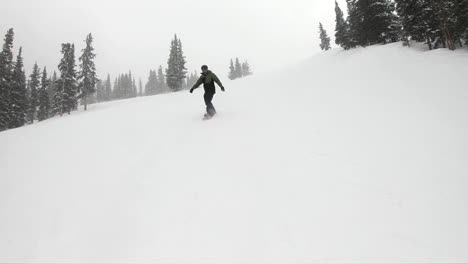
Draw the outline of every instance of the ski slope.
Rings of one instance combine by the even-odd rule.
[[[429,52],[394,44],[347,51],[334,50],[320,54],[281,71],[249,77],[231,82],[224,80],[227,92],[216,94],[214,103],[220,115],[207,122],[200,121],[204,110],[202,88],[193,94],[185,92],[93,105],[91,110],[0,133],[0,262],[187,263],[244,263],[389,262],[468,262],[468,90],[466,78],[468,71],[468,52],[439,50]],[[220,76],[223,69],[212,69]]]

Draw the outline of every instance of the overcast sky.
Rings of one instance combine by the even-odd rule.
[[[181,39],[190,71],[198,70],[202,64],[206,64],[221,77],[227,77],[229,59],[237,56],[250,62],[254,72],[263,72],[297,62],[319,52],[318,24],[321,20],[332,37],[334,26],[334,0],[148,0],[16,0],[3,2],[0,11],[0,31],[2,39],[8,28],[15,28],[15,51],[19,46],[23,46],[26,69],[28,73],[36,60],[41,67],[47,66],[49,71],[56,70],[60,57],[60,43],[73,42],[77,47],[77,51],[83,49],[85,36],[91,32],[95,39],[94,45],[98,56],[96,61],[100,78],[104,78],[109,72],[113,79],[116,74],[126,72],[130,69],[145,82],[150,69],[155,69],[161,64],[166,67],[170,42],[176,32]],[[345,2],[340,0],[343,10]]]

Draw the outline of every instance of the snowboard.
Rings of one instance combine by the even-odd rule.
[[[207,121],[213,119],[211,118],[215,117],[207,114],[206,113],[202,119],[203,121]]]

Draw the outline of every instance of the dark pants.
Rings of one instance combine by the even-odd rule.
[[[216,114],[216,111],[212,103],[212,98],[213,100],[214,94],[212,93],[205,93],[204,95],[204,99],[206,106],[206,110],[208,115],[213,116]]]

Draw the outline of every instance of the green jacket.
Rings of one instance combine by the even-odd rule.
[[[210,71],[205,72],[207,73],[202,73],[201,77],[198,80],[192,88],[192,89],[196,89],[197,88],[202,84],[204,85],[205,93],[209,93],[216,94],[215,83],[220,87],[224,87],[223,86],[221,82],[217,76],[212,72]]]

